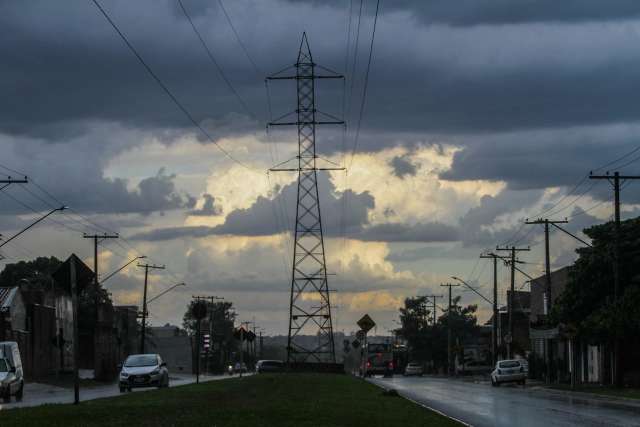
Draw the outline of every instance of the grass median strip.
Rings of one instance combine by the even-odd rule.
[[[380,388],[346,375],[296,374],[259,375],[238,379],[230,379],[139,393],[126,394],[121,396],[84,402],[78,406],[68,405],[51,405],[2,411],[0,418],[2,426],[51,426],[100,425],[191,426],[294,426],[299,427],[342,426],[384,427],[393,426],[455,426],[459,424],[399,397],[385,396]]]

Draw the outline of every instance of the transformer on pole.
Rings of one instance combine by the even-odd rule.
[[[270,122],[268,126],[297,126],[298,136],[297,168],[274,167],[269,171],[285,171],[298,172],[296,216],[290,300],[287,354],[287,363],[306,362],[335,362],[335,351],[322,225],[317,179],[317,171],[340,170],[345,168],[318,168],[316,164],[317,157],[315,144],[316,126],[325,124],[344,125],[343,121],[329,114],[318,111],[315,104],[315,79],[343,79],[343,76],[313,62],[306,34],[304,32],[300,46],[297,63],[267,78],[267,80],[297,80],[297,111],[282,116],[274,122]],[[311,346],[299,339],[303,335],[313,335],[318,337],[318,341]],[[316,74],[316,67],[330,73],[320,75]],[[296,121],[285,121],[295,115]],[[295,69],[295,76],[286,72]]]

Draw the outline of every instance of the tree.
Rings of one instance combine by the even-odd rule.
[[[405,306],[399,310],[402,327],[396,332],[408,341],[410,349],[410,357],[415,360],[430,361],[434,369],[446,366],[447,362],[447,332],[449,318],[451,319],[452,335],[462,345],[458,348],[461,352],[463,344],[477,335],[479,330],[476,317],[477,305],[470,305],[465,307],[459,306],[460,296],[454,298],[450,314],[448,308],[433,324],[433,318],[431,310],[427,309],[427,301],[426,297],[405,298]]]
[[[552,309],[550,322],[563,324],[564,328],[573,332],[576,337],[593,344],[611,344],[616,338],[635,337],[640,333],[640,318],[639,314],[640,300],[640,244],[640,217],[621,222],[620,245],[620,287],[617,302],[613,298],[613,267],[614,223],[610,222],[585,229],[584,233],[592,239],[593,248],[581,248],[577,250],[579,257],[572,267],[567,285]]]

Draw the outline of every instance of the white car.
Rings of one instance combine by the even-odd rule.
[[[496,366],[494,370],[491,374],[491,380],[492,386],[498,386],[503,383],[514,382],[523,385],[525,385],[527,374],[523,365],[520,360],[503,360],[496,363]]]
[[[418,376],[422,376],[423,374],[423,367],[421,364],[413,362],[409,362],[405,368],[403,375],[406,376],[411,376],[413,375]]]
[[[161,388],[169,386],[169,374],[166,365],[158,354],[139,354],[128,356],[122,367],[119,377],[119,387],[121,394],[127,390],[131,391],[132,388],[145,387],[156,387]]]

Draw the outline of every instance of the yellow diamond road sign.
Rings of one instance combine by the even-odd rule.
[[[372,318],[367,314],[365,314],[357,323],[358,326],[366,333],[370,330],[376,325]]]

